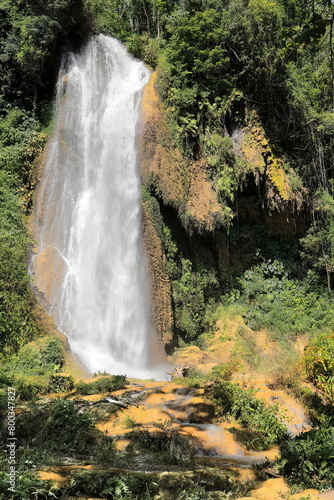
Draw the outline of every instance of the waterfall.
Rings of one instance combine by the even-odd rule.
[[[32,265],[37,285],[43,293],[58,329],[67,335],[72,350],[90,372],[106,371],[113,374],[123,374],[139,377],[152,376],[151,361],[152,326],[150,320],[150,306],[147,263],[142,239],[141,220],[140,177],[136,161],[136,133],[142,89],[149,79],[149,72],[142,62],[134,60],[119,41],[100,35],[90,41],[80,54],[70,53],[60,72],[57,90],[54,132],[48,147],[42,179],[37,196],[36,219],[39,248]]]

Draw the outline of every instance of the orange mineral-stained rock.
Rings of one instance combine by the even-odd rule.
[[[52,482],[55,486],[60,488],[64,486],[68,481],[69,477],[67,476],[63,476],[58,473],[57,473],[50,471],[39,471],[37,472],[40,479],[44,481],[52,481]]]
[[[118,451],[122,451],[125,450],[125,449],[130,442],[130,440],[124,439],[118,439],[120,440],[116,440],[116,448]]]
[[[71,476],[71,472],[78,469],[87,470],[93,470],[95,466],[91,465],[82,466],[84,465],[74,465],[72,466],[51,466],[48,470],[44,471],[36,471],[36,472],[41,480],[52,481],[56,487],[60,488],[64,486],[69,480]]]
[[[211,368],[219,363],[214,359],[206,352],[202,350],[196,346],[189,346],[184,348],[183,348],[176,351],[171,359],[172,362],[178,365],[183,366],[188,366],[193,369],[207,373]],[[205,368],[208,366],[208,369]]]
[[[33,261],[34,283],[42,294],[46,304],[48,306],[53,303],[55,295],[58,291],[61,285],[64,275],[66,265],[62,257],[55,247],[51,246],[48,246],[41,252],[37,254]]]
[[[203,158],[192,162],[183,156],[176,144],[168,124],[168,113],[161,100],[156,87],[158,72],[153,72],[149,81],[144,88],[141,104],[141,128],[139,138],[139,162],[142,182],[149,193],[153,188],[161,194],[163,204],[176,210],[183,227],[190,233],[195,229],[200,232],[213,230],[221,226],[223,222],[223,208],[212,185],[207,176],[206,163]],[[165,265],[166,257],[157,225],[157,216],[159,212],[159,205],[153,205],[143,197],[143,222],[144,242],[147,253],[152,296],[151,313],[158,336],[168,355],[172,353],[176,343],[176,339],[173,333],[174,325],[171,284]],[[161,345],[157,342],[154,347],[155,358],[159,359]]]
[[[263,483],[259,488],[251,491],[251,495],[258,500],[280,500],[284,498],[283,495],[289,495],[290,489],[285,482],[283,478],[276,478],[274,479],[269,479]]]

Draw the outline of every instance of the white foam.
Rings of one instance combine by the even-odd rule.
[[[109,37],[100,35],[90,41],[81,54],[70,54],[60,73],[57,97],[57,115],[53,137],[37,208],[37,214],[40,219],[40,251],[51,245],[55,246],[66,262],[65,271],[59,290],[54,295],[50,306],[59,329],[68,335],[71,348],[90,372],[104,371],[136,377],[165,379],[164,368],[153,367],[151,348],[154,331],[150,319],[150,299],[146,258],[142,241],[141,220],[140,177],[137,165],[136,136],[141,90],[149,78],[149,72],[143,63],[132,58],[121,43]]]

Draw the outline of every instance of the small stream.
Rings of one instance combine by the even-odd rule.
[[[223,423],[211,423],[214,416],[214,407],[209,403],[206,404],[198,402],[198,393],[197,389],[181,388],[174,391],[173,395],[174,399],[167,399],[159,403],[152,404],[148,401],[143,401],[143,405],[148,409],[158,407],[169,417],[176,432],[176,436],[173,440],[171,447],[174,455],[180,457],[189,455],[190,449],[194,459],[199,462],[203,459],[212,463],[212,465],[222,467],[233,467],[252,468],[253,464],[263,462],[277,454],[277,449],[275,448],[266,452],[259,452],[247,450],[240,445],[236,440],[234,436],[228,429],[233,424]],[[205,413],[206,411],[207,421],[204,423],[199,423],[201,415],[199,412],[198,407]],[[159,388],[154,389],[158,392]]]

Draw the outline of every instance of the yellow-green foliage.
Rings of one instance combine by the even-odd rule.
[[[55,337],[45,337],[21,347],[18,352],[4,359],[0,371],[0,386],[10,384],[16,388],[20,399],[27,400],[31,399],[39,393],[58,392],[64,391],[72,389],[74,384],[72,378],[58,373],[64,365],[63,347],[61,341]]]
[[[307,376],[324,394],[328,401],[334,403],[334,334],[333,332],[329,334],[324,334],[319,336],[306,347],[304,358],[304,365]]]
[[[275,155],[266,137],[265,133],[258,116],[254,110],[249,113],[249,121],[247,126],[244,130],[244,138],[241,149],[243,154],[247,161],[247,171],[254,174],[256,182],[259,184],[260,176],[266,175],[268,185],[267,194],[270,202],[277,195],[282,202],[293,201],[299,204],[298,195],[299,188],[299,198],[301,194],[300,190],[303,190],[301,182],[297,182],[297,177],[294,171],[279,158]]]
[[[27,143],[23,148],[20,166],[21,166],[20,177],[21,175],[24,185],[20,189],[20,200],[22,204],[22,208],[24,212],[28,212],[31,209],[34,190],[36,183],[36,178],[34,166],[35,159],[42,153],[46,140],[46,134],[34,132]]]
[[[126,376],[122,375],[117,375],[113,376],[102,377],[93,382],[88,382],[80,381],[76,386],[76,393],[84,395],[89,395],[99,393],[104,393],[116,391],[124,388],[126,383]]]
[[[210,380],[223,381],[230,380],[233,374],[240,368],[241,362],[236,356],[232,356],[226,363],[221,363],[212,369],[209,375]]]
[[[268,143],[262,135],[260,127],[253,126],[249,125],[244,131],[245,135],[242,145],[242,152],[245,157],[247,161],[247,166],[249,171],[253,172],[257,181],[259,180],[259,174],[263,175],[265,171],[265,165],[264,156]]]

